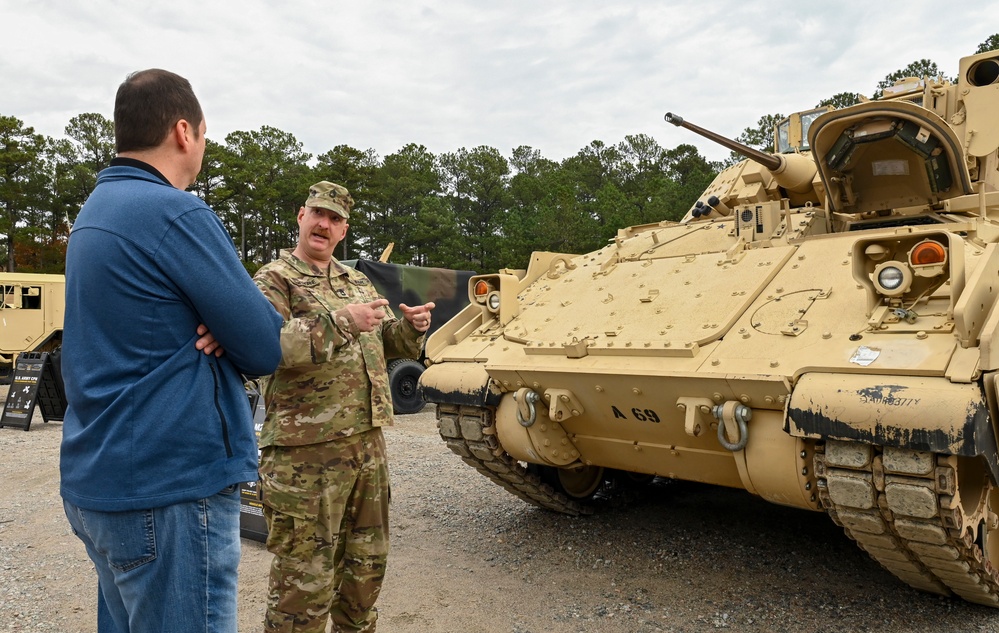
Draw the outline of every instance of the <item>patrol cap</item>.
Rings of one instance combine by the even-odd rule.
[[[309,196],[305,204],[308,207],[323,208],[333,211],[345,219],[349,218],[349,212],[354,202],[347,189],[340,185],[326,181],[320,181],[310,187]]]

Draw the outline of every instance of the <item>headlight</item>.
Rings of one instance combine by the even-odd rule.
[[[904,280],[904,275],[901,270],[895,266],[890,266],[882,269],[878,274],[878,281],[881,286],[887,290],[895,290],[901,285]]]
[[[499,317],[499,325],[504,326],[511,320],[518,316],[520,309],[518,294],[521,281],[515,274],[506,271],[495,274],[476,276],[472,277],[468,289],[470,303],[480,306],[485,323],[490,323],[489,327],[493,327],[492,321],[495,317]]]
[[[883,313],[874,314],[877,308],[882,307],[911,309],[918,300],[944,299],[934,296],[935,291],[948,283],[954,270],[963,278],[964,250],[965,239],[940,231],[923,231],[907,234],[901,232],[897,234],[856,240],[851,251],[853,277],[867,293],[867,316],[882,319]],[[951,286],[949,294],[953,311],[964,283]],[[871,322],[873,329],[885,324],[876,320]],[[956,268],[951,265],[951,261],[959,263]],[[982,303],[976,299],[972,299],[971,303]]]
[[[910,267],[897,260],[889,260],[878,265],[875,269],[873,275],[874,286],[880,294],[890,297],[899,297],[909,290],[912,284],[913,274]]]

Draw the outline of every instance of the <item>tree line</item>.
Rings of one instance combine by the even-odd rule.
[[[293,245],[297,237],[296,216],[310,184],[322,179],[346,185],[355,201],[348,235],[336,255],[341,258],[377,258],[390,241],[395,244],[391,262],[485,271],[524,266],[533,250],[584,252],[601,247],[622,226],[680,218],[717,172],[720,165],[707,160],[690,144],[666,150],[648,135],[629,136],[613,146],[596,141],[560,163],[546,158],[536,149],[521,145],[508,156],[487,145],[437,155],[414,143],[384,157],[342,144],[313,158],[293,134],[265,125],[256,131],[232,131],[221,143],[208,139],[201,173],[191,189],[214,209],[233,238],[241,259],[250,271],[276,257],[279,250]],[[0,115],[0,262],[7,271],[62,272],[69,228],[96,182],[97,174],[114,158],[113,123],[99,113],[84,113],[70,120],[62,140],[44,137],[15,117]]]
[[[508,155],[485,145],[435,155],[422,145],[410,144],[387,156],[341,144],[315,157],[290,133],[266,125],[256,131],[232,131],[221,143],[208,138],[201,174],[191,189],[214,209],[233,238],[241,259],[250,272],[276,257],[280,249],[293,245],[297,237],[296,215],[309,185],[321,179],[345,184],[355,200],[348,236],[337,250],[338,258],[377,258],[390,241],[395,244],[391,262],[486,271],[525,266],[532,251],[588,252],[603,246],[621,227],[681,218],[725,163],[708,160],[690,143],[666,149],[646,134],[632,135],[613,145],[595,140],[564,161],[552,161],[530,146],[517,147]],[[99,173],[114,158],[113,123],[99,113],[83,113],[68,121],[63,139],[43,136],[18,118],[0,114],[0,268],[9,271],[62,273],[69,230]],[[770,151],[773,125],[784,116],[775,113],[763,116],[737,138],[744,144]],[[942,77],[936,64],[924,58],[886,76],[873,91],[874,98],[901,77]],[[844,107],[861,100],[861,95],[844,91],[817,104]],[[999,33],[982,43],[976,52],[999,49]]]

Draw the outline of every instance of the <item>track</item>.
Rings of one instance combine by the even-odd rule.
[[[968,601],[999,608],[999,574],[990,561],[999,559],[999,518],[991,508],[999,503],[999,494],[979,460],[850,442],[829,441],[816,449],[815,465],[820,501],[830,516],[857,544],[891,573],[914,588],[943,595],[955,594]],[[492,414],[488,408],[437,405],[438,430],[450,449],[476,470],[511,493],[534,505],[569,515],[591,514],[593,509],[555,490],[504,451],[496,437]]]
[[[849,442],[830,441],[816,454],[815,463],[820,500],[834,521],[869,554],[891,573],[914,588],[944,595],[956,594],[968,601],[995,607],[999,605],[999,577],[991,562],[999,552],[999,519],[992,510],[997,494],[979,460]]]
[[[544,483],[537,474],[528,472],[525,466],[514,459],[502,449],[496,436],[495,427],[491,410],[483,407],[471,407],[439,404],[437,408],[438,430],[450,449],[482,474],[511,493],[531,504],[561,513],[572,515],[592,514],[593,507],[570,498]]]

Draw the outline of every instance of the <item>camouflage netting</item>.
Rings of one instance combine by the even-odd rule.
[[[468,303],[468,281],[476,272],[394,264],[362,259],[341,261],[345,265],[350,266],[363,273],[369,278],[380,294],[390,302],[390,306],[398,318],[403,317],[398,309],[399,302],[413,307],[433,300],[436,305],[432,313],[432,322],[427,334],[429,336],[464,308]]]

